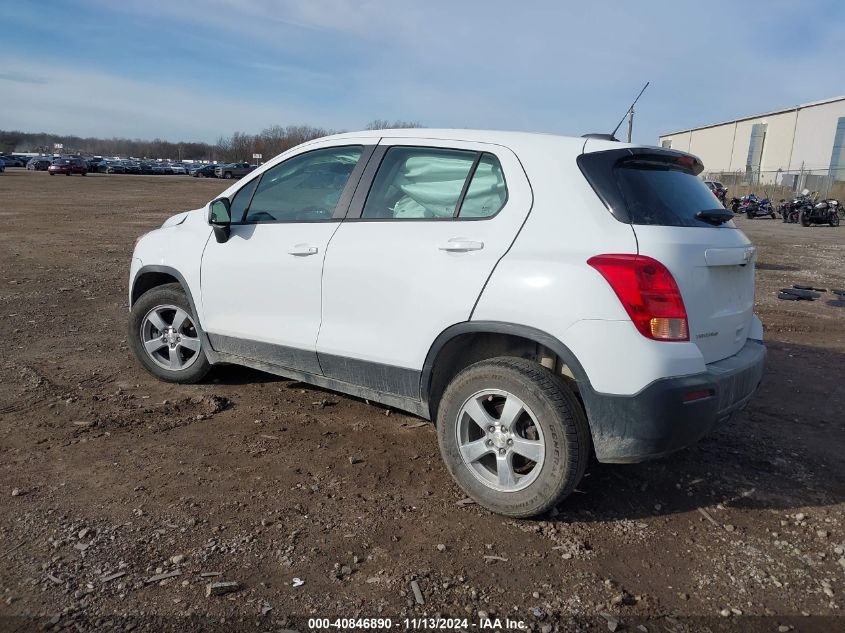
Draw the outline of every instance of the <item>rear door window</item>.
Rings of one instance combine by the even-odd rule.
[[[506,184],[499,161],[491,154],[465,150],[439,148],[395,146],[387,151],[376,175],[366,200],[361,217],[365,219],[415,220],[425,219],[444,220],[459,218],[474,219],[490,217],[501,209],[507,198]]]
[[[393,147],[388,150],[378,171],[364,206],[362,218],[373,219],[420,219],[453,218],[465,183],[475,161],[476,153],[471,151],[431,148],[409,147]]]
[[[467,189],[459,211],[459,218],[482,218],[494,216],[504,205],[507,199],[507,190],[502,168],[497,158],[491,154],[485,153],[481,157]]]

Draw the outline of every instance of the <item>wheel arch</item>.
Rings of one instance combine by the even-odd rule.
[[[497,321],[472,321],[456,324],[446,329],[435,339],[426,357],[421,374],[420,394],[424,409],[429,412],[431,420],[436,421],[437,408],[443,392],[453,377],[468,365],[492,357],[506,355],[532,359],[569,381],[588,415],[588,401],[593,392],[592,387],[582,366],[570,349],[557,338],[543,331],[529,326]]]
[[[179,283],[186,294],[194,316],[199,326],[199,315],[190,287],[181,273],[173,267],[161,265],[144,265],[137,272],[132,282],[130,294],[131,299],[130,309],[143,294],[153,288],[170,283]]]
[[[205,350],[206,356],[210,363],[214,364],[219,361],[208,336],[201,322],[198,310],[190,287],[182,274],[176,269],[170,266],[160,265],[144,265],[137,272],[132,281],[130,293],[131,300],[130,309],[143,294],[153,288],[170,283],[179,283],[186,295],[193,315],[198,332]]]

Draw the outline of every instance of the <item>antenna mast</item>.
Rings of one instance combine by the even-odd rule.
[[[649,81],[644,86],[624,115],[611,134],[613,137],[627,117],[628,117],[628,136],[627,141],[630,143],[632,139],[634,109],[634,107],[650,83]]]

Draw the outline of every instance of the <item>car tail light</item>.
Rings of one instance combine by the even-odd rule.
[[[620,300],[637,329],[648,338],[661,341],[689,341],[689,336],[687,315],[682,297],[673,276],[663,264],[656,260],[647,256],[627,254],[607,254],[591,257],[587,263],[601,273]]]

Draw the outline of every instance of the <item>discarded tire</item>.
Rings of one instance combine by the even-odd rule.
[[[820,293],[815,292],[808,290],[793,288],[782,288],[779,292],[779,298],[781,294],[785,294],[792,295],[804,300],[812,300],[820,298]]]

